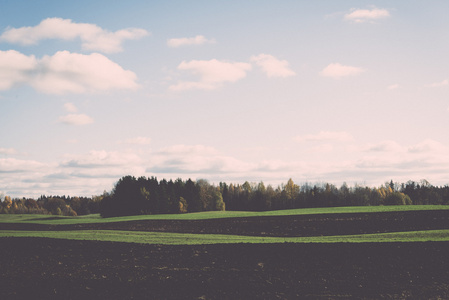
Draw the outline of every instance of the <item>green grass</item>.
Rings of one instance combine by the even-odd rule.
[[[445,242],[449,241],[449,230],[440,230],[420,231],[374,234],[335,236],[313,237],[261,237],[230,235],[202,234],[192,234],[145,232],[97,230],[85,230],[81,231],[0,231],[0,237],[30,237],[49,238],[79,240],[89,240],[123,242],[132,243],[173,245],[221,244],[236,243],[359,243],[400,242],[426,242],[430,241]]]
[[[382,212],[405,211],[434,210],[449,210],[449,205],[415,205],[411,206],[367,206],[345,207],[312,208],[259,212],[228,211],[222,212],[217,211],[182,214],[141,215],[137,216],[131,216],[108,218],[101,218],[99,214],[75,217],[69,217],[46,215],[10,215],[0,214],[0,223],[19,223],[58,224],[72,224],[95,223],[102,223],[126,221],[151,220],[198,220],[224,218],[243,217],[274,216],[301,215],[315,214],[344,213],[369,213]]]
[[[117,231],[103,230],[85,230],[83,231],[0,231],[0,237],[12,236],[19,237],[38,237],[83,240],[111,241],[137,243],[183,245],[206,244],[239,243],[329,243],[344,242],[349,243],[372,242],[413,242],[436,241],[449,241],[449,230],[416,231],[410,232],[338,236],[312,237],[262,237],[227,235],[201,234],[164,233],[154,232]],[[185,214],[147,215],[109,218],[101,218],[98,214],[76,217],[65,217],[46,215],[0,215],[0,223],[19,223],[60,224],[103,223],[113,222],[147,220],[197,220],[240,217],[284,216],[293,215],[304,215],[336,213],[340,214],[349,213],[368,213],[402,211],[435,210],[448,210],[449,206],[432,206],[388,206],[354,207],[320,208],[284,210],[261,212],[205,212]]]

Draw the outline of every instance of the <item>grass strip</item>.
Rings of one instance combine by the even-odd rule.
[[[410,211],[447,210],[449,210],[449,205],[411,205],[407,206],[366,206],[344,207],[308,208],[259,212],[235,211],[215,211],[181,214],[140,215],[136,216],[130,216],[106,218],[102,218],[99,214],[95,214],[84,216],[72,217],[45,215],[14,215],[0,214],[0,223],[25,223],[48,224],[56,225],[69,224],[104,223],[126,221],[155,220],[199,220],[225,218],[244,217],[284,216],[295,215],[330,214],[359,213],[399,212]]]
[[[86,240],[107,241],[148,244],[179,245],[187,245],[210,244],[258,243],[352,243],[407,242],[445,242],[449,241],[449,230],[435,230],[389,233],[354,235],[332,236],[308,237],[262,237],[212,234],[188,234],[156,232],[142,232],[99,230],[82,230],[80,231],[0,231],[0,237],[27,237],[50,238],[78,240]]]

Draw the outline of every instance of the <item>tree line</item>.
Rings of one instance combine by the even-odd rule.
[[[346,206],[368,206],[391,205],[421,205],[432,204],[436,205],[449,204],[449,186],[440,187],[432,186],[428,181],[424,180],[418,183],[411,181],[401,184],[390,181],[379,187],[370,187],[358,185],[351,187],[344,183],[339,187],[329,183],[313,184],[306,183],[302,185],[295,184],[291,178],[287,183],[274,188],[271,185],[265,186],[263,182],[257,183],[252,183],[246,182],[242,185],[237,185],[220,183],[220,188],[228,210],[237,210],[262,211],[301,208],[331,207]]]
[[[0,205],[0,214],[44,214],[55,215],[74,216],[91,214],[99,212],[100,203],[104,196],[105,195],[98,196],[94,196],[90,198],[86,197],[54,196],[48,196],[42,195],[36,200],[32,198],[12,198],[6,195]]]
[[[104,217],[146,214],[159,214],[225,210],[238,211],[261,211],[304,208],[350,206],[407,205],[449,205],[449,186],[434,186],[424,179],[419,182],[409,181],[401,184],[390,181],[379,187],[370,187],[359,185],[349,186],[345,183],[339,187],[328,183],[320,183],[314,184],[306,183],[298,185],[291,178],[284,184],[274,187],[261,182],[257,183],[229,184],[221,182],[217,185],[211,184],[206,180],[202,179],[195,181],[189,179],[185,181],[181,179],[167,181],[163,179],[159,181],[156,177],[142,177],[124,176],[118,180],[111,192],[105,192],[101,195],[88,198],[84,197],[56,196],[41,196],[38,200],[30,199],[15,199],[5,196],[0,206],[0,213],[34,213],[72,216],[99,213]]]
[[[123,215],[181,213],[220,210],[243,211],[263,211],[301,208],[353,206],[404,205],[433,204],[440,205],[449,203],[449,186],[439,187],[434,186],[425,180],[418,182],[409,181],[401,184],[390,181],[379,187],[375,188],[358,185],[350,187],[345,183],[339,188],[332,184],[326,183],[312,185],[308,183],[296,185],[291,178],[286,183],[274,188],[270,185],[266,186],[263,182],[256,183],[230,184],[221,182],[218,186],[201,179],[195,182],[190,179],[184,181],[180,179],[168,181],[164,179],[159,181],[154,177],[149,178],[126,176],[119,180],[111,193],[100,202],[100,214],[105,217]]]

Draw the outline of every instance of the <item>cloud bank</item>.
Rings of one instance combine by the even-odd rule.
[[[117,180],[124,175],[143,176],[155,176],[161,179],[190,178],[194,180],[204,178],[216,183],[223,181],[229,183],[242,183],[247,180],[252,181],[263,181],[267,184],[280,184],[291,178],[296,182],[320,182],[324,181],[340,185],[345,180],[348,184],[359,183],[378,186],[389,180],[400,181],[427,179],[433,184],[447,184],[447,175],[449,168],[448,147],[437,141],[429,139],[410,145],[404,145],[392,140],[387,140],[369,144],[355,144],[354,138],[348,133],[342,132],[323,131],[316,134],[304,135],[299,138],[301,148],[314,149],[317,143],[338,143],[342,146],[331,151],[333,160],[309,160],[307,154],[300,155],[296,160],[284,159],[257,161],[243,160],[224,153],[213,147],[205,145],[190,145],[180,144],[153,150],[132,149],[124,151],[114,151],[94,150],[81,154],[68,154],[58,163],[50,164],[33,160],[16,159],[12,157],[0,158],[0,173],[8,174],[0,177],[0,185],[8,195],[19,196],[38,196],[42,193],[49,194],[91,195],[100,194],[105,190],[110,191]],[[136,137],[125,142],[148,142],[147,138]],[[15,151],[5,148],[1,151],[15,156]],[[350,153],[345,159],[340,159],[342,152]]]

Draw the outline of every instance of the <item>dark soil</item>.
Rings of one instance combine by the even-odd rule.
[[[449,242],[404,243],[318,244],[237,244],[180,246],[134,244],[109,242],[64,240],[37,238],[0,238],[0,299],[305,299],[449,299]],[[21,230],[55,230],[102,229],[239,234],[266,236],[299,236],[352,234],[449,228],[449,211],[423,211],[417,212],[355,214],[341,214],[253,218],[220,219],[197,221],[148,221],[77,225],[0,224],[0,230],[10,229]]]
[[[449,243],[376,243],[354,244],[252,244],[181,246],[146,245],[106,242],[27,238],[0,238],[0,299],[299,299],[339,299],[343,298],[374,299],[449,299]]]
[[[419,211],[397,212],[371,213],[329,214],[262,217],[232,218],[201,220],[152,220],[89,224],[65,225],[17,224],[0,223],[0,230],[80,230],[93,229],[145,231],[190,233],[227,234],[259,236],[271,236],[294,237],[307,236],[360,234],[439,229],[449,229],[449,210],[441,210],[439,211]]]

